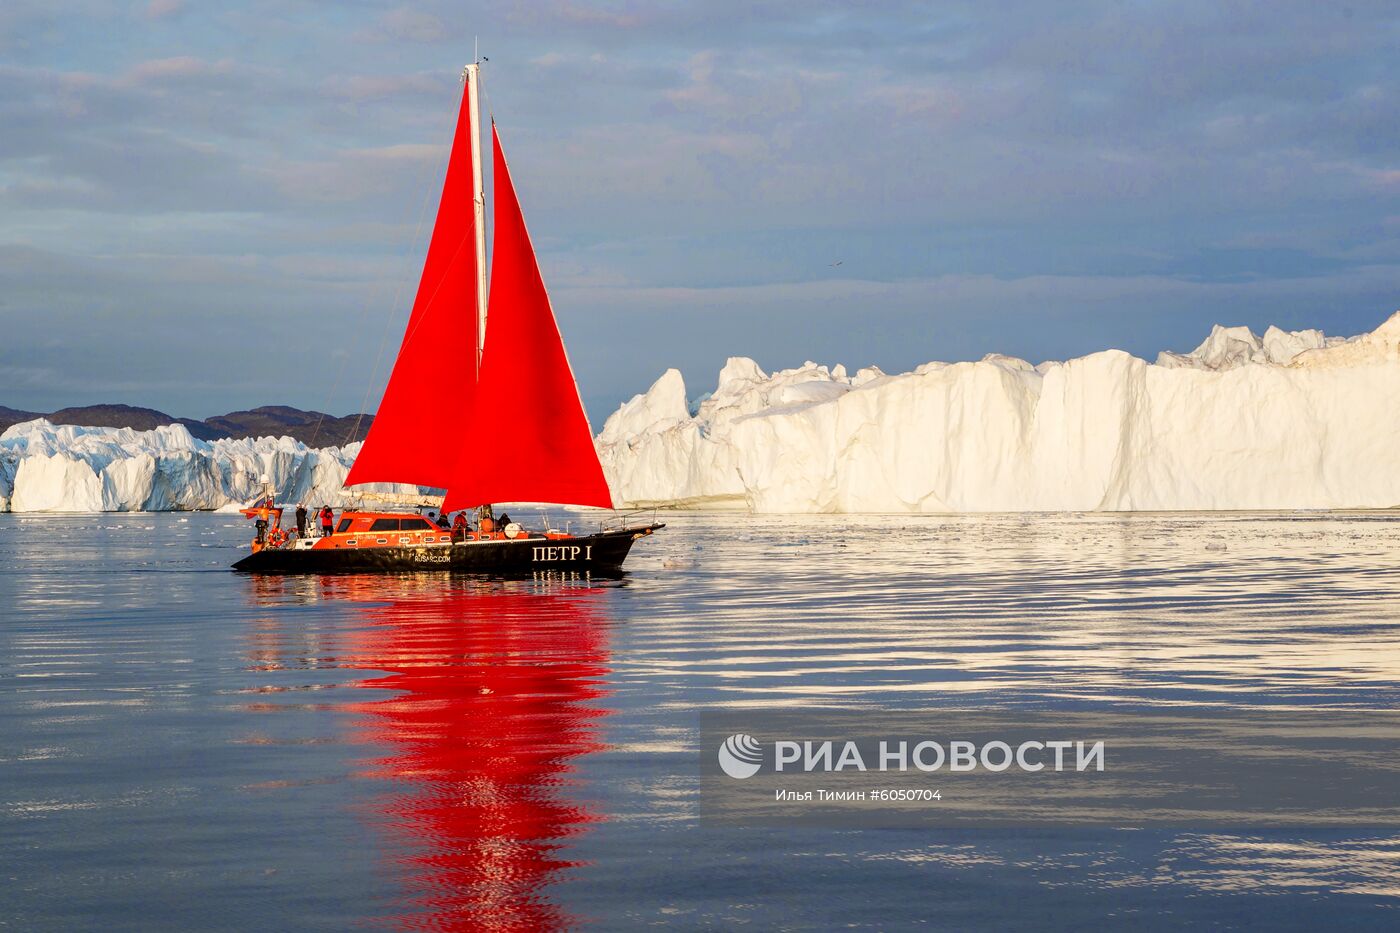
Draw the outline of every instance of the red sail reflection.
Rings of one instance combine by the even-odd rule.
[[[607,713],[597,701],[608,694],[606,629],[600,590],[535,584],[464,586],[443,581],[422,595],[409,595],[358,608],[366,625],[350,634],[343,665],[388,673],[362,682],[361,687],[393,694],[355,704],[355,740],[388,748],[388,755],[369,761],[362,775],[402,785],[375,803],[377,820],[389,835],[407,891],[408,914],[393,918],[393,924],[409,929],[538,929],[570,925],[573,920],[548,899],[545,889],[573,864],[564,857],[565,839],[603,818],[569,797],[574,759],[601,748],[596,720]]]

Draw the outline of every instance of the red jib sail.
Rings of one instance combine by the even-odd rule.
[[[494,502],[527,501],[613,507],[575,381],[549,301],[495,128],[493,123],[494,233],[486,335],[479,379],[473,403],[473,431],[451,470],[444,511]]]
[[[346,480],[346,485],[374,482],[395,482],[437,487],[447,486],[461,440],[467,438],[477,346],[475,306],[478,274],[476,252],[472,143],[477,128],[472,123],[468,93],[464,93],[437,217],[415,301],[399,353],[373,424]]]

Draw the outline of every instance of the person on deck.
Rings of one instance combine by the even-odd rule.
[[[298,539],[307,537],[308,511],[304,503],[298,502],[295,513]]]
[[[436,520],[438,527],[446,531],[450,526],[450,525],[446,511],[439,514]]]
[[[452,534],[454,540],[464,540],[469,529],[468,522],[465,510],[457,512],[451,526]]]
[[[333,533],[334,521],[334,514],[332,508],[325,504],[320,511],[321,533],[322,537],[329,537]]]
[[[264,545],[269,526],[270,510],[267,500],[265,498],[257,509],[255,526],[256,530],[256,541],[259,546]]]

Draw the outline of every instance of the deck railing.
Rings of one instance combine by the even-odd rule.
[[[616,514],[598,523],[599,532],[622,530],[631,527],[656,523],[658,511],[655,507],[651,509],[635,510],[620,514]]]

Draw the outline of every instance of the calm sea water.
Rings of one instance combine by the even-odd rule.
[[[850,709],[1243,707],[1393,709],[1400,698],[1400,516],[1386,514],[884,517],[671,516],[668,530],[638,545],[623,581],[484,582],[431,574],[399,577],[253,578],[226,572],[250,534],[236,515],[0,516],[0,925],[16,929],[342,930],[359,926],[431,930],[593,927],[966,929],[1207,926],[1269,929],[1400,925],[1400,836],[1345,832],[1232,835],[1162,831],[835,830],[713,826],[699,817],[699,711],[730,706]]]

